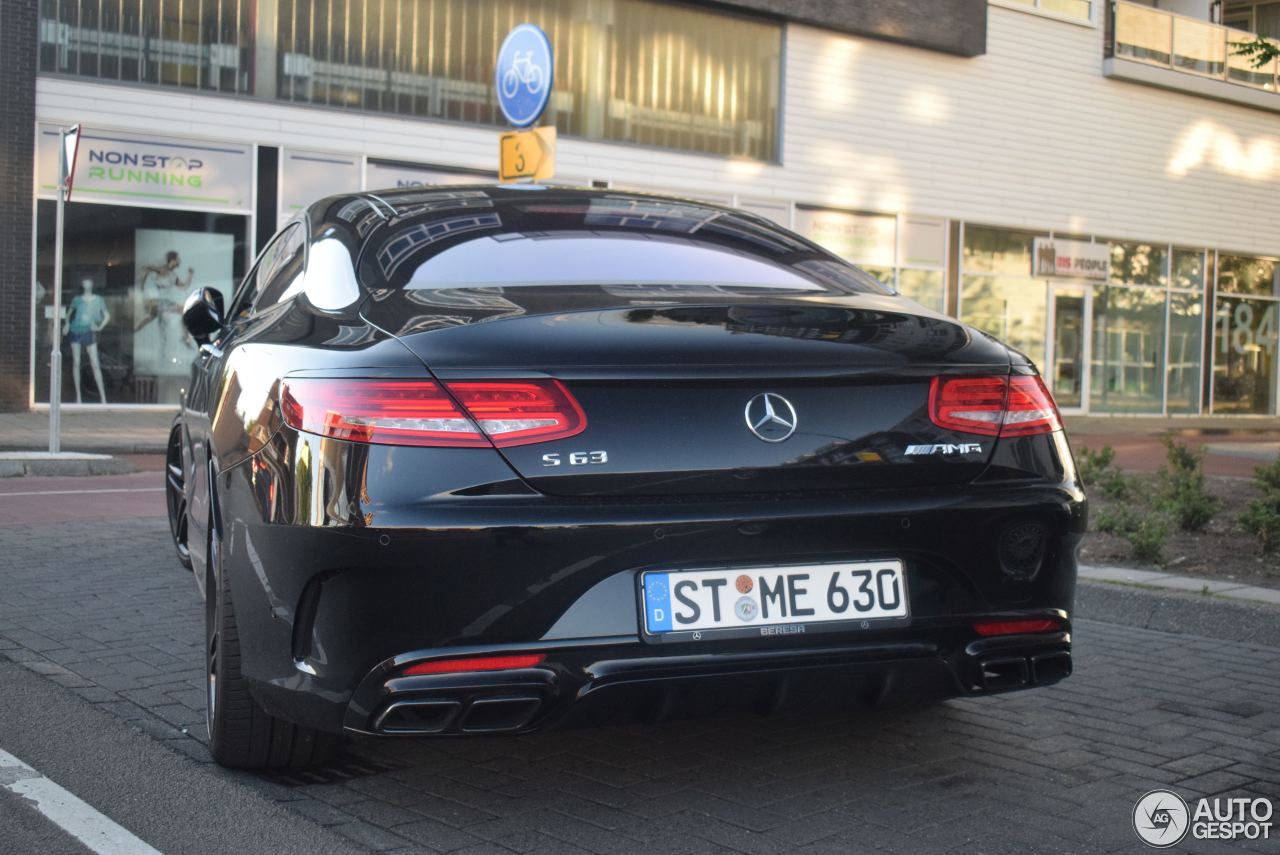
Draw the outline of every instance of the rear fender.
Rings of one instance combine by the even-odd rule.
[[[187,472],[186,487],[188,494],[188,546],[192,564],[193,575],[203,597],[208,563],[209,516],[211,507],[210,496],[212,488],[212,467],[203,444],[188,441],[184,446],[184,466]],[[189,437],[191,432],[183,430]]]
[[[210,565],[208,545],[213,538],[221,536],[222,528],[219,504],[217,500],[217,474],[213,461],[209,460],[206,465],[208,488],[208,511],[205,517],[207,521],[206,532],[203,542],[205,546],[205,559],[201,572],[195,574],[202,596],[207,599],[210,594],[207,584],[211,583],[216,591],[219,582],[215,575],[219,569]]]

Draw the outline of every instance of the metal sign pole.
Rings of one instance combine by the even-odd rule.
[[[64,217],[64,208],[66,185],[66,170],[65,157],[61,157],[62,165],[56,208],[53,284],[53,316],[51,324],[51,359],[49,425],[49,453],[60,453],[60,415],[62,368],[61,337]]]
[[[61,130],[60,140],[59,174],[56,213],[53,283],[53,309],[51,327],[49,453],[60,453],[61,404],[62,374],[61,331],[63,317],[62,294],[65,202],[69,201],[75,169],[81,125]]]

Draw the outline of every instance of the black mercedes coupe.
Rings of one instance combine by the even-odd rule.
[[[448,736],[526,732],[569,724],[651,721],[692,713],[771,712],[821,703],[921,702],[1052,684],[1071,673],[1070,620],[1086,503],[1056,407],[1032,363],[990,336],[913,303],[811,242],[750,213],[662,196],[537,186],[469,186],[353,194],[323,199],[284,227],[264,248],[228,306],[213,288],[190,295],[183,322],[200,347],[168,448],[169,512],[178,554],[205,595],[209,741],[217,762],[238,768],[295,767],[324,761],[343,734]]]

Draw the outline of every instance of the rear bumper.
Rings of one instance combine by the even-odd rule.
[[[531,493],[452,492],[430,479],[461,477],[396,457],[402,450],[309,440],[306,484],[295,477],[302,454],[276,437],[272,450],[219,474],[224,564],[236,604],[245,674],[257,699],[276,716],[333,732],[387,730],[376,722],[392,701],[439,696],[441,717],[456,716],[441,732],[466,730],[474,700],[510,696],[520,702],[487,702],[489,720],[515,731],[600,718],[613,721],[699,709],[709,686],[712,707],[735,698],[746,708],[781,708],[814,694],[850,701],[915,694],[954,695],[1044,683],[1050,670],[1030,657],[1069,650],[1077,549],[1087,519],[1084,498],[1075,484],[1029,481],[761,498],[734,496],[681,501],[554,499]],[[642,571],[891,558],[904,561],[911,618],[909,626],[697,643],[647,643],[639,632],[635,577]],[[408,662],[480,651],[547,653],[547,662],[512,687],[481,677],[474,686],[399,680],[394,671]],[[971,623],[982,616],[1048,616],[1063,620],[1062,638],[978,640]],[[480,472],[495,456],[481,454],[449,456],[480,484],[497,484],[499,472]],[[1028,526],[1040,528],[1042,546],[1026,564]],[[1012,661],[983,678],[983,664],[1002,658]]]
[[[872,705],[994,693],[1053,684],[1071,674],[1070,631],[1065,627],[1059,632],[963,642],[965,627],[917,629],[910,638],[851,641],[780,651],[744,650],[655,655],[652,647],[621,641],[590,646],[541,646],[548,659],[538,667],[507,671],[425,676],[398,676],[405,665],[430,659],[440,651],[415,652],[378,666],[361,681],[345,714],[344,731],[355,734],[448,736],[529,732],[548,728],[621,723],[650,723],[677,717],[748,712],[769,714],[818,706]],[[466,654],[491,655],[513,651],[471,648]]]

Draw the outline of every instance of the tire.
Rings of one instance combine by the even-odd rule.
[[[210,525],[210,566],[206,588],[206,706],[210,753],[216,762],[224,767],[253,770],[274,769],[299,769],[326,763],[333,758],[339,743],[338,737],[276,718],[264,711],[252,696],[241,672],[241,654],[233,602],[224,573],[214,571],[220,560],[219,537]]]
[[[187,497],[185,490],[185,472],[182,455],[182,429],[179,419],[175,418],[166,447],[165,476],[166,502],[171,533],[179,564],[189,571],[193,568],[188,543],[189,522]]]

